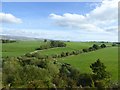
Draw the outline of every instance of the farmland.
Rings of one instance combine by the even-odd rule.
[[[26,53],[31,52],[35,50],[35,48],[39,47],[42,43],[41,41],[18,41],[14,43],[6,43],[2,44],[2,55],[3,57],[8,56],[17,56],[24,55]]]
[[[66,63],[71,65],[74,69],[78,70],[81,74],[84,73],[91,74],[92,72],[92,70],[90,68],[90,64],[94,62],[99,59],[100,59],[100,61],[104,63],[107,68],[105,69],[110,73],[112,82],[117,83],[118,81],[118,47],[116,46],[112,46],[112,43],[108,42],[104,42],[104,44],[108,47],[104,48],[101,48],[99,49],[86,52],[85,52],[82,50],[91,47],[95,44],[99,46],[103,44],[103,42],[63,42],[67,45],[64,47],[54,47],[40,50],[36,50],[36,48],[38,48],[42,45],[50,43],[48,42],[50,41],[44,42],[45,41],[40,41],[34,40],[36,41],[19,41],[12,43],[6,43],[2,44],[2,55],[4,59],[6,56],[11,57],[21,57],[18,59],[23,60],[18,63],[17,61],[14,61],[15,58],[10,59],[12,60],[6,61],[4,62],[9,63],[14,63],[16,66],[9,67],[5,66],[4,67],[9,69],[10,68],[14,70],[15,67],[19,69],[23,68],[23,69],[27,67],[28,68],[34,69],[39,71],[40,70],[41,75],[43,76],[49,77],[49,75],[45,76],[47,75],[43,73],[47,73],[51,72],[50,73],[51,76],[54,72],[56,75],[60,69],[59,63],[60,63],[64,65]],[[76,50],[82,51],[82,53],[69,55],[64,57],[57,57],[55,58],[51,56],[53,55],[61,55],[62,52],[69,52],[78,51]],[[46,55],[49,57],[46,59],[50,61],[45,61],[40,58],[36,56],[27,56],[23,56],[26,55],[26,53],[33,53],[34,55],[34,52],[39,54],[40,55]],[[27,62],[27,60],[32,60],[30,61],[33,65],[34,64],[36,65],[34,66],[28,63],[24,62],[25,60],[25,58]],[[40,67],[42,67],[39,69],[35,66],[40,63],[39,61],[41,61]],[[25,67],[23,64],[22,68],[21,66],[20,63],[23,62],[27,65]],[[52,64],[54,61],[55,59],[58,63],[59,64]],[[49,63],[47,67],[45,66],[46,67],[42,66],[47,64],[43,64],[45,63]],[[44,67],[45,69],[45,72],[41,69]],[[19,78],[19,75],[17,74],[15,74],[15,78],[18,75]],[[50,71],[49,70],[51,67],[53,71]],[[50,56],[52,59],[49,59]],[[21,85],[19,86],[19,85],[17,86],[22,87]],[[70,66],[69,69],[70,67],[72,71],[72,69]],[[33,72],[36,73],[38,72]],[[29,80],[28,77],[27,79]],[[23,86],[25,87],[24,84]],[[52,61],[50,60],[54,60]],[[28,72],[27,74],[29,74]],[[30,74],[29,76],[31,76]],[[24,83],[23,81],[22,83]],[[27,59],[28,58],[30,59]]]
[[[18,41],[14,43],[8,43],[2,44],[2,55],[3,57],[8,56],[14,56],[14,57],[26,54],[27,53],[35,51],[36,48],[41,47],[39,46],[45,43],[42,41]],[[97,44],[99,45],[102,43],[87,42],[64,42],[68,45],[64,48],[65,47],[60,48],[56,48],[41,50],[39,50],[37,51],[43,55],[52,55],[58,53],[58,54],[65,51],[67,52],[68,51],[76,50],[80,50],[84,48],[87,48],[93,45],[93,44]],[[109,46],[112,44],[110,43],[106,43],[107,46]]]
[[[60,58],[59,61],[61,62],[65,62],[70,64],[74,67],[80,70],[80,71],[85,73],[86,72],[91,72],[90,68],[89,68],[91,63],[94,62],[95,62],[95,60],[99,59],[103,62],[104,62],[107,67],[107,69],[112,75],[112,80],[117,81],[118,79],[118,48],[116,47],[110,47],[108,48],[107,48],[91,52],[82,54],[75,56],[71,56],[63,58]]]

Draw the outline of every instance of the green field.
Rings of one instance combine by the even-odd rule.
[[[67,52],[75,50],[81,50],[85,48],[88,48],[94,44],[102,45],[100,44],[102,43],[88,42],[66,42],[67,46],[65,47],[51,48],[52,49],[39,50],[38,52],[43,55],[48,55],[48,56],[62,53],[63,52]],[[110,43],[106,43],[107,46],[110,46],[112,44]]]
[[[39,46],[45,43],[41,41],[37,41],[37,40],[35,41],[18,41],[14,43],[6,43],[2,44],[2,55],[3,57],[8,56],[18,56],[26,54],[26,53],[35,51],[36,48],[41,47]],[[65,51],[65,52],[75,50],[80,50],[84,48],[87,48],[93,45],[94,44],[98,44],[98,45],[102,43],[88,42],[66,42],[67,46],[68,47],[62,48],[55,48],[43,50],[39,50],[40,53],[45,55],[49,55],[58,54]],[[107,46],[111,45],[109,44],[111,43],[106,43]]]
[[[67,52],[75,50],[80,50],[84,48],[87,48],[93,45],[93,43],[88,43],[90,42],[86,43],[88,42],[84,43],[86,42],[66,42],[67,46],[65,47],[51,48],[52,49],[39,50],[39,53],[43,55],[47,55],[51,56],[49,55],[60,54],[62,52]]]
[[[18,41],[14,43],[6,43],[2,44],[2,55],[3,57],[8,56],[17,56],[24,55],[26,53],[30,52],[35,51],[35,48],[37,48],[44,42],[38,41]]]
[[[72,66],[78,69],[83,73],[87,72],[91,72],[91,69],[89,68],[90,64],[94,62],[98,59],[99,59],[106,65],[107,69],[107,71],[108,71],[110,72],[112,76],[112,80],[115,81],[119,80],[118,79],[118,48],[116,47],[111,47],[103,49],[102,49],[95,51],[94,51],[87,53],[80,54],[76,56],[71,56],[63,58],[57,59],[61,62],[63,62],[71,64]]]
[[[66,57],[57,59],[59,62],[63,62],[71,64],[72,66],[80,70],[82,74],[83,73],[87,72],[89,73],[91,72],[90,67],[89,69],[90,64],[94,62],[98,59],[99,59],[107,66],[107,70],[111,73],[112,77],[112,78],[113,81],[117,81],[118,77],[118,48],[116,47],[107,47],[109,48],[101,49],[94,51],[73,56],[74,55]],[[8,56],[18,56],[23,55],[29,52],[34,52],[36,48],[37,48],[41,45],[45,43],[41,41],[18,41],[14,43],[8,43],[2,44],[2,53],[3,57]],[[37,51],[43,55],[48,55],[61,54],[59,53],[64,52],[76,50],[82,50],[83,48],[87,48],[93,46],[91,45],[96,44],[100,45],[103,43],[87,42],[64,42],[68,45],[65,47],[54,48],[42,50],[39,50]],[[111,43],[104,43],[108,46],[111,46]]]

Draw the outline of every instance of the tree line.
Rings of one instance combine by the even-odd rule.
[[[38,52],[32,53],[32,54],[30,53],[24,54],[28,57],[36,57],[40,59],[44,59],[55,58],[60,58],[69,56],[73,55],[77,55],[83,53],[94,51],[102,48],[106,48],[107,46],[105,44],[101,44],[100,46],[96,44],[92,44],[94,45],[91,47],[80,50],[76,50],[64,52],[62,52],[59,54],[49,55],[51,56],[46,55],[42,55]],[[45,46],[47,45],[42,45]]]
[[[13,40],[8,40],[2,39],[2,41],[1,39],[2,43],[13,43],[17,41]]]

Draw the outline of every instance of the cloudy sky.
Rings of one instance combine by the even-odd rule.
[[[118,41],[118,0],[104,0],[101,2],[74,2],[30,2],[24,2],[18,3],[13,2],[9,3],[5,2],[2,5],[2,12],[0,12],[0,21],[2,21],[2,28],[0,28],[0,32],[5,35],[22,36],[32,37],[39,38],[55,39],[64,40],[83,41]]]

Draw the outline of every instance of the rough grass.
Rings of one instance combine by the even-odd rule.
[[[90,53],[85,53],[75,56],[71,56],[63,58],[57,59],[61,62],[63,62],[71,64],[72,66],[78,69],[83,73],[87,73],[86,72],[90,73],[92,72],[90,68],[89,69],[90,64],[94,62],[98,59],[99,59],[106,65],[107,69],[107,71],[109,71],[112,76],[112,79],[115,83],[118,79],[118,48],[116,47],[108,47],[110,48],[101,49],[96,51],[88,52]]]

